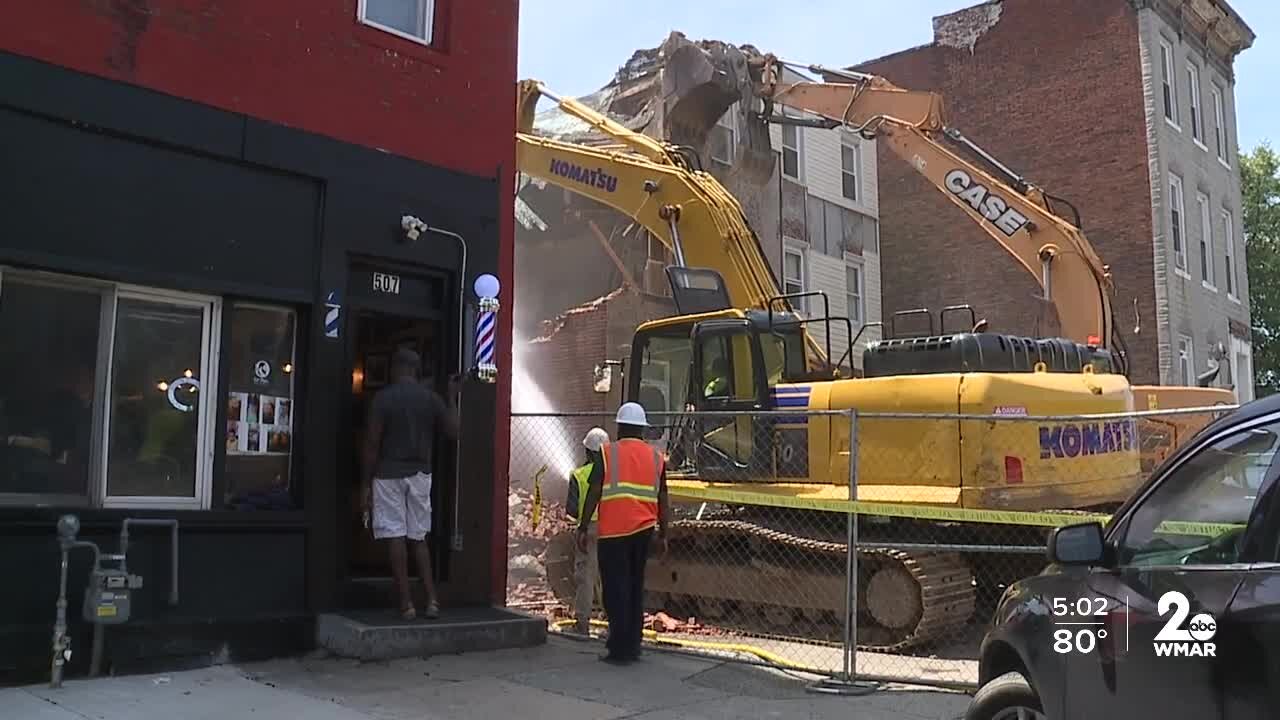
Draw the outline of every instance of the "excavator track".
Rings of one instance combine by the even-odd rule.
[[[651,557],[646,575],[647,610],[688,611],[711,625],[784,635],[800,633],[815,640],[839,641],[845,604],[846,550],[842,529],[832,526],[820,531],[817,523],[800,523],[807,535],[798,535],[778,528],[781,518],[763,514],[744,521],[741,515],[724,511],[703,519],[683,518],[671,522],[670,553],[666,560]],[[891,653],[911,650],[966,633],[977,608],[995,600],[1000,585],[1039,571],[1044,562],[1028,555],[966,555],[950,552],[926,552],[869,547],[858,551],[858,650]],[[572,602],[572,534],[554,538],[548,553],[547,573],[555,594],[566,602]],[[1089,509],[1050,509],[1042,512],[1086,517],[1105,508]],[[1042,542],[1049,528],[1029,529],[1025,542]],[[982,534],[982,527],[968,525],[966,531]],[[798,526],[793,517],[787,527]]]
[[[702,616],[714,621],[715,615],[724,615],[724,603],[735,603],[740,610],[753,610],[775,630],[789,629],[776,626],[815,620],[817,615],[831,624],[830,634],[838,640],[845,599],[846,544],[796,535],[751,522],[719,519],[701,520],[684,519],[671,523],[671,554],[665,563],[652,559],[645,587],[656,607],[685,598],[694,599]],[[867,651],[893,652],[920,646],[962,629],[973,615],[976,596],[972,574],[963,557],[954,553],[915,553],[892,549],[869,549],[858,552],[859,601],[858,648]],[[777,575],[778,582],[768,582],[769,574]]]

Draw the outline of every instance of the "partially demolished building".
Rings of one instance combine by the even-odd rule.
[[[672,52],[690,41],[675,32],[661,47],[636,51],[601,90],[578,100],[635,130],[694,148],[703,165],[739,200],[782,290],[826,292],[832,316],[849,316],[856,334],[861,325],[880,320],[880,277],[876,151],[873,142],[839,130],[777,125],[768,128],[775,161],[768,177],[741,162],[736,153],[745,125],[742,107],[733,106],[704,137],[694,137],[664,114],[663,74],[682,72]],[[617,404],[617,383],[612,396],[592,392],[593,369],[606,361],[624,358],[635,325],[673,311],[664,268],[673,261],[670,252],[644,229],[616,211],[553,186],[524,178],[517,199],[517,267],[519,271],[515,320],[521,364],[533,378],[556,378],[554,383],[544,382],[542,404],[557,409],[602,410]],[[580,121],[555,109],[540,113],[534,124],[538,134],[587,145],[607,145],[607,139]],[[850,340],[844,328],[833,325],[831,343],[835,357],[843,354]],[[859,347],[879,336],[873,328],[859,338]],[[515,410],[547,409],[527,406],[517,392]],[[810,326],[822,341],[823,326]],[[855,366],[862,361],[855,348]]]

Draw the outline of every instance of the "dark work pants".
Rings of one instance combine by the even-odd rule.
[[[609,625],[609,633],[606,645],[610,656],[623,659],[638,658],[641,649],[644,609],[644,575],[653,529],[648,529],[628,536],[599,539],[597,553],[603,589],[603,601]]]

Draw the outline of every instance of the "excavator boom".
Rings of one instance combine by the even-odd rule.
[[[1111,275],[1078,226],[1053,211],[1044,192],[1010,171],[958,131],[947,126],[944,103],[937,93],[903,90],[880,76],[832,70],[813,65],[803,67],[839,82],[783,82],[782,71],[788,64],[770,55],[749,60],[755,81],[751,92],[764,102],[767,120],[787,123],[788,118],[771,114],[772,105],[779,104],[819,116],[831,127],[842,127],[870,139],[880,139],[973,220],[1039,282],[1047,300],[1055,305],[1063,335],[1077,342],[1108,348],[1116,338],[1111,306]],[[948,146],[961,147],[979,156],[983,162],[972,162]]]
[[[558,97],[533,80],[524,80],[517,85],[517,165],[520,171],[601,203],[631,217],[674,253],[677,266],[715,269],[723,279],[731,308],[793,312],[789,302],[778,299],[782,294],[755,233],[750,229],[740,204],[712,175],[695,167],[688,151],[631,130],[576,100]],[[553,100],[562,111],[577,118],[616,142],[616,147],[598,148],[538,136],[533,133],[534,108],[542,95]],[[806,345],[816,366],[826,365],[829,353],[806,331]]]

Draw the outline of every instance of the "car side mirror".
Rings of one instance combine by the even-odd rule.
[[[1088,566],[1100,564],[1104,560],[1105,547],[1102,524],[1095,522],[1090,522],[1054,528],[1049,538],[1047,552],[1050,562],[1058,564]]]

